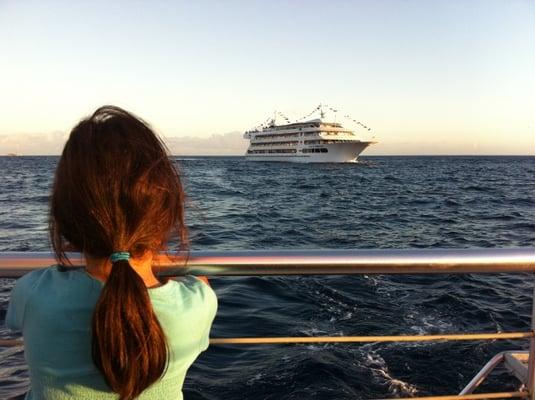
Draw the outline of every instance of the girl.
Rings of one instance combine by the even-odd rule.
[[[207,348],[210,328],[217,309],[217,300],[208,283],[191,276],[162,283],[154,273],[152,262],[154,254],[165,249],[168,240],[178,237],[182,249],[187,245],[187,232],[184,222],[184,195],[179,177],[162,143],[146,123],[120,108],[105,105],[73,128],[62,154],[56,172],[51,201],[50,218],[50,236],[56,257],[61,265],[70,264],[65,251],[73,249],[84,254],[86,270],[57,266],[31,272],[19,280],[13,290],[6,318],[7,325],[12,329],[22,331],[25,345],[25,356],[30,372],[31,388],[26,399],[181,399],[183,382],[187,370],[200,353]]]

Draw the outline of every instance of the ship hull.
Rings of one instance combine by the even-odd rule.
[[[349,143],[333,143],[320,146],[327,149],[327,152],[317,152],[305,153],[301,151],[304,149],[309,150],[309,147],[297,150],[297,153],[289,154],[250,154],[246,155],[246,159],[252,161],[294,162],[299,163],[356,163],[361,152],[374,142],[359,141],[361,142]]]

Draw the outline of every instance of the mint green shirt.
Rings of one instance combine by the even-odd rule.
[[[55,266],[29,273],[18,280],[12,292],[6,318],[6,325],[13,330],[22,331],[25,345],[25,358],[30,370],[31,389],[25,399],[106,399],[118,399],[117,395],[109,389],[100,373],[94,365],[91,356],[91,321],[93,310],[100,294],[103,284],[79,268],[62,271]],[[162,378],[143,392],[137,399],[183,399],[182,388],[187,370],[201,352],[207,349],[209,341],[209,333],[217,308],[217,299],[211,287],[192,276],[169,281],[160,287],[148,289],[154,310],[166,336],[170,352],[169,366]]]

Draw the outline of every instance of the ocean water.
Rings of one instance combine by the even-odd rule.
[[[325,164],[311,165],[248,162],[240,157],[214,158],[177,158],[188,195],[188,221],[193,249],[218,250],[253,249],[384,248],[452,248],[535,247],[535,157],[363,157],[360,164],[348,165]],[[533,277],[527,274],[404,276],[373,275],[344,277],[266,277],[212,278],[212,283],[221,304],[212,331],[212,337],[267,336],[409,334],[527,330],[529,326]],[[460,391],[491,356],[502,350],[527,348],[527,341],[478,341],[450,343],[331,344],[246,346],[213,346],[199,358],[187,377],[184,395],[189,399],[356,399],[454,394]],[[47,201],[57,157],[0,157],[0,251],[48,251],[47,226]],[[0,349],[0,398],[17,397],[28,387],[28,375],[20,349]],[[502,369],[498,369],[481,388],[490,391],[515,390],[520,384]],[[3,321],[13,280],[0,281],[0,317]],[[2,325],[0,337],[14,337]]]

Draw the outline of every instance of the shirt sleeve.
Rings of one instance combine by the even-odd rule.
[[[208,348],[209,344],[209,339],[211,327],[217,311],[218,304],[216,295],[212,288],[207,284],[196,278],[197,282],[196,283],[199,288],[199,293],[202,299],[203,304],[202,313],[203,316],[201,333],[199,345],[199,351],[202,352]]]
[[[8,328],[14,331],[22,331],[25,311],[29,295],[29,290],[31,286],[32,278],[29,274],[17,280],[16,284],[12,290],[5,320],[5,323]]]

